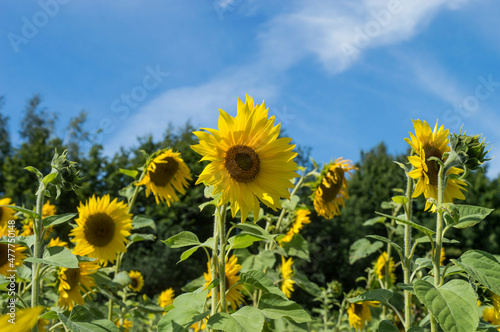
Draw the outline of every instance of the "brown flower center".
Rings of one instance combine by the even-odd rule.
[[[91,245],[99,247],[103,247],[109,244],[113,240],[115,231],[115,223],[111,217],[107,214],[102,212],[90,215],[87,220],[84,227],[84,234],[85,238]]]
[[[130,287],[133,288],[137,288],[139,284],[138,278],[137,277],[133,277],[132,279],[131,277],[131,283]]]
[[[2,267],[6,264],[8,263],[8,244],[0,244],[0,267]]]
[[[0,220],[2,220],[4,207],[0,207]]]
[[[227,170],[232,178],[239,182],[246,183],[250,182],[254,180],[258,174],[260,170],[260,161],[259,157],[255,151],[251,148],[247,146],[243,145],[237,145],[230,148],[226,153],[225,162],[225,166]]]
[[[163,187],[170,183],[171,180],[179,169],[179,163],[172,157],[167,157],[162,160],[167,162],[156,163],[156,168],[154,172],[149,172],[151,182],[155,184],[155,185],[159,187]]]
[[[345,177],[344,175],[344,171],[341,167],[337,167],[333,170],[329,170],[320,185],[320,187],[322,190],[322,197],[325,202],[329,202],[334,200],[340,191],[344,182]]]
[[[356,315],[356,316],[361,317],[363,316],[363,304],[357,303],[355,303],[354,306],[354,311]]]
[[[428,160],[431,157],[435,157],[441,160],[443,154],[440,150],[435,147],[431,145],[427,145],[423,147],[423,148],[425,152],[426,164],[428,169],[427,174],[429,181],[430,185],[437,186],[438,184],[438,178],[439,168],[440,166],[438,162],[434,160]]]
[[[80,269],[78,268],[71,268],[67,270],[64,273],[66,277],[66,281],[70,287],[70,289],[75,289],[78,285],[80,281]]]

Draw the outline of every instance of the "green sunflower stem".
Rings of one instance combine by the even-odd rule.
[[[227,313],[226,288],[225,267],[226,245],[226,213],[227,209],[225,204],[221,205],[223,206],[218,207],[218,212],[216,215],[216,219],[218,219],[219,227],[219,236],[220,242],[219,251],[219,264],[220,286],[221,308],[221,312]]]
[[[411,283],[411,253],[412,249],[411,236],[411,227],[405,223],[404,230],[404,260],[403,265],[404,279],[404,283],[408,285]],[[411,310],[411,295],[408,290],[404,290],[404,313],[405,319],[404,323],[406,332],[411,328],[411,319],[412,315]],[[407,175],[407,181],[406,196],[408,200],[405,207],[405,220],[410,221],[412,217],[412,201],[413,181],[411,177]]]
[[[35,236],[33,255],[36,258],[42,258],[43,254],[43,248],[42,225],[42,215],[46,185],[41,181],[38,188],[37,195],[36,207],[37,219],[33,223],[34,236]],[[33,308],[38,306],[38,299],[40,291],[40,272],[39,263],[32,263],[32,284],[31,303],[31,307]],[[38,332],[38,324],[35,325],[32,330],[34,332]]]
[[[211,282],[213,282],[217,279],[218,275],[217,270],[219,264],[218,259],[218,254],[217,254],[219,238],[220,234],[219,229],[219,224],[217,221],[217,212],[216,214],[214,224],[214,244],[212,249],[212,253],[211,268],[210,267],[211,275]],[[211,290],[212,293],[211,298],[211,316],[216,315],[217,311],[218,287],[213,287]]]

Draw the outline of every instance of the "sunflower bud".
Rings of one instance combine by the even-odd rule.
[[[340,298],[341,297],[343,293],[343,289],[342,285],[339,281],[335,280],[332,280],[329,284],[328,282],[328,286],[331,290],[332,295],[336,298]]]
[[[58,154],[56,149],[51,164],[52,169],[50,174],[44,177],[43,181],[44,181],[46,185],[50,184],[56,187],[57,195],[56,199],[60,194],[62,190],[71,190],[76,191],[77,185],[82,178],[79,176],[81,172],[76,169],[77,163],[72,161],[67,160],[67,151],[65,151],[60,155]]]
[[[491,160],[491,158],[485,158],[490,149],[486,150],[488,143],[485,143],[485,139],[480,135],[470,136],[464,134],[461,130],[458,135],[454,133],[450,139],[450,143],[452,151],[454,151],[458,157],[458,158],[464,167],[469,170],[475,170],[486,161]]]

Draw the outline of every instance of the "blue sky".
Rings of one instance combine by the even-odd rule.
[[[129,147],[136,144],[136,137],[151,134],[160,139],[168,123],[183,125],[189,118],[195,127],[217,127],[218,107],[235,116],[237,99],[249,94],[258,102],[265,100],[266,105],[296,143],[313,148],[312,156],[320,163],[340,156],[357,161],[361,150],[367,150],[384,140],[391,153],[404,153],[408,146],[403,140],[413,129],[411,119],[423,119],[434,125],[437,120],[453,131],[463,125],[469,134],[483,133],[492,146],[491,155],[500,156],[500,22],[498,18],[500,2],[492,0],[362,0],[262,1],[258,0],[172,1],[99,1],[41,0],[31,2],[5,1],[0,4],[0,94],[6,98],[2,112],[10,117],[10,128],[13,139],[18,140],[19,123],[26,100],[40,92],[45,107],[59,115],[59,131],[64,135],[64,125],[83,108],[89,113],[86,129],[93,133],[103,129],[99,137],[109,156],[121,146]],[[489,176],[500,174],[500,161],[498,156],[490,164]]]

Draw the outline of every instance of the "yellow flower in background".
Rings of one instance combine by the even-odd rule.
[[[484,309],[483,314],[483,320],[493,325],[500,325],[500,319],[497,315],[496,309],[492,307],[488,307]],[[500,331],[500,327],[496,329],[499,331]]]
[[[427,122],[419,120],[413,120],[415,135],[410,133],[411,139],[405,138],[405,141],[412,147],[414,155],[408,157],[409,162],[413,165],[414,169],[408,175],[412,178],[418,180],[412,197],[417,197],[423,194],[426,199],[432,198],[437,199],[438,195],[437,191],[438,187],[438,175],[440,166],[438,162],[434,160],[427,160],[431,157],[435,157],[444,162],[443,154],[450,151],[448,135],[450,134],[448,129],[444,130],[444,125],[438,128],[438,124],[437,120],[433,131]],[[466,182],[456,179],[448,179],[444,193],[443,203],[451,203],[455,199],[465,199],[463,192]],[[464,171],[453,166],[446,175],[456,174],[460,174]],[[431,203],[427,201],[425,207],[426,210],[430,209],[434,212],[435,208]]]
[[[332,163],[325,166],[322,172],[318,183],[313,195],[315,209],[317,213],[327,219],[331,219],[340,214],[340,206],[344,206],[345,202],[348,198],[346,173],[350,174],[350,171],[356,169],[350,160],[346,160],[342,158],[338,158]]]
[[[275,116],[268,117],[268,109],[263,105],[254,104],[252,97],[248,96],[245,104],[238,98],[236,118],[221,110],[217,129],[204,129],[209,132],[198,131],[194,132],[200,143],[190,147],[204,157],[200,161],[206,160],[210,161],[201,174],[196,184],[203,183],[214,186],[213,196],[222,192],[220,205],[230,202],[233,218],[241,209],[241,222],[245,221],[250,211],[254,213],[256,219],[260,211],[259,200],[274,210],[281,207],[280,198],[290,198],[289,188],[293,188],[292,179],[298,176],[297,172],[297,165],[293,160],[298,153],[293,152],[295,145],[290,145],[291,138],[278,138],[280,131],[280,124],[274,126]]]
[[[38,316],[42,313],[44,309],[42,306],[39,306],[34,308],[28,308],[17,310],[16,308],[15,317],[15,324],[8,322],[13,318],[8,314],[0,316],[0,332],[30,332],[33,327],[37,324]]]
[[[141,273],[137,271],[131,271],[129,272],[129,276],[131,279],[131,283],[129,286],[133,292],[139,292],[142,288],[144,285],[144,279]]]
[[[188,185],[188,180],[192,179],[189,169],[183,160],[180,156],[180,153],[175,153],[169,149],[163,151],[151,160],[147,166],[147,171],[142,180],[135,185],[145,185],[146,189],[146,197],[149,197],[151,192],[154,194],[156,203],[166,202],[169,207],[171,202],[178,201],[179,199],[175,191],[176,190],[182,194],[185,194],[185,189]]]
[[[441,247],[440,263],[441,266],[444,266],[444,263],[446,259],[445,252],[445,251],[444,247]]]
[[[11,274],[7,270],[15,270],[17,266],[21,265],[23,260],[28,256],[24,252],[27,248],[23,247],[19,245],[14,245],[14,251],[12,254],[12,245],[10,246],[6,243],[0,243],[0,274],[6,276]],[[8,237],[10,232],[11,232],[8,224],[4,224],[6,225],[0,228],[0,238],[4,236]],[[18,232],[19,231],[15,230],[13,235],[18,236]],[[10,254],[15,256],[13,257],[8,255]]]
[[[11,203],[11,199],[9,198],[2,198],[4,199],[0,199],[0,227],[7,225],[8,221],[18,219],[14,215],[16,211],[10,208],[2,206],[3,205],[10,205],[14,206],[15,204]]]
[[[160,306],[163,308],[173,303],[173,302],[175,295],[174,290],[171,288],[168,289],[163,291],[160,295],[158,301]]]
[[[291,297],[293,290],[294,292],[294,287],[295,281],[291,279],[293,275],[293,270],[292,266],[294,262],[290,257],[287,261],[282,255],[282,259],[281,272],[282,280],[281,289],[285,295],[289,298]]]
[[[86,294],[92,292],[92,288],[96,286],[94,278],[90,275],[98,271],[99,266],[96,260],[91,262],[79,262],[79,268],[60,268],[58,274],[59,286],[58,284],[59,297],[58,306],[64,309],[67,309],[71,311],[75,304],[84,304],[84,300],[82,294]],[[74,252],[74,254],[83,255],[78,252]]]
[[[241,269],[241,265],[237,263],[237,258],[234,254],[226,261],[225,268],[226,290],[228,290],[226,293],[226,300],[233,310],[236,310],[240,305],[244,303],[244,295],[240,292],[244,291],[244,286],[240,285],[234,286],[239,282],[240,278],[238,273]],[[207,273],[204,273],[204,277],[206,281],[204,288],[208,287],[211,282],[211,273],[210,262],[207,263],[208,269]],[[208,297],[212,296],[212,291],[209,292]]]
[[[133,322],[127,319],[123,319],[123,324],[121,319],[120,319],[114,323],[119,328],[121,328],[121,331],[126,332],[127,332],[132,328],[133,324]]]
[[[374,269],[375,275],[378,279],[385,280],[386,278],[386,270],[387,264],[389,267],[389,279],[390,285],[393,285],[396,279],[395,270],[395,265],[393,257],[390,257],[389,261],[388,263],[388,259],[387,252],[383,252],[378,258],[374,265]]]
[[[23,225],[22,228],[23,232],[20,234],[23,236],[29,236],[34,235],[34,231],[33,220],[31,219],[27,219],[23,221]],[[53,230],[52,226],[49,226],[49,228],[47,228],[45,234],[44,239],[48,239]]]
[[[60,240],[60,238],[58,237],[56,238],[52,238],[48,244],[47,247],[52,247],[57,246],[64,247],[68,247],[68,243],[64,241]]]
[[[495,316],[499,321],[500,319],[500,296],[496,294],[494,294],[490,299],[493,305],[494,309]]]
[[[304,227],[304,224],[309,224],[311,221],[309,217],[310,213],[311,213],[309,210],[305,209],[300,209],[296,211],[296,215],[295,220],[291,227],[285,236],[279,242],[280,244],[286,242],[290,242],[295,234],[298,234],[300,230]]]
[[[78,207],[79,217],[74,221],[79,225],[70,232],[70,236],[74,236],[72,241],[76,243],[75,251],[79,252],[82,255],[98,258],[101,264],[108,262],[114,262],[118,253],[126,251],[127,236],[130,235],[130,231],[132,227],[132,215],[127,212],[128,208],[123,202],[119,202],[115,198],[112,202],[109,195],[106,195],[101,198],[92,197],[86,204],[81,203]]]
[[[56,206],[51,204],[50,205],[50,201],[48,201],[43,205],[42,210],[42,218],[46,218],[46,217],[55,215],[57,212]]]
[[[371,321],[371,312],[369,306],[369,302],[361,302],[359,303],[350,303],[347,311],[350,327],[360,331],[364,328],[366,322]]]
[[[195,331],[194,332],[204,331],[206,328],[206,320],[204,319],[196,323],[189,327],[191,328]]]

